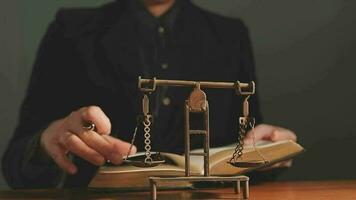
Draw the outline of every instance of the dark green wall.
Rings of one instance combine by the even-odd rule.
[[[255,0],[195,0],[196,3],[209,10],[225,15],[242,18],[249,27],[254,46],[259,80],[258,88],[261,94],[263,110],[266,122],[291,128],[297,132],[300,142],[308,149],[305,154],[295,159],[294,167],[281,177],[281,179],[334,179],[356,178],[356,168],[355,159],[347,159],[345,155],[352,156],[356,149],[356,134],[353,126],[355,119],[354,115],[356,98],[355,80],[356,68],[356,2],[351,0],[271,0],[267,1]],[[39,0],[35,1],[19,0],[0,1],[0,89],[1,93],[0,116],[0,132],[2,139],[0,143],[0,153],[3,152],[16,123],[18,108],[25,90],[38,44],[48,24],[52,20],[57,9],[61,7],[86,6],[94,6],[107,2],[103,0],[78,0],[74,1],[66,0],[57,1]],[[4,179],[0,176],[0,186],[5,187]]]

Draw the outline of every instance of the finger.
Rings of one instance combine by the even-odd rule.
[[[255,128],[249,131],[246,135],[244,139],[244,144],[249,145],[247,144],[252,144],[254,140],[256,142],[262,140],[270,140],[271,135],[273,131],[273,126],[262,124],[255,127]]]
[[[99,153],[103,156],[108,160],[115,164],[120,164],[122,161],[122,155],[123,155],[119,148],[115,148],[114,144],[97,133],[97,132],[84,129],[82,126],[77,124],[81,124],[82,120],[82,113],[88,112],[89,113],[96,112],[94,108],[94,111],[89,111],[91,110],[90,106],[89,108],[83,108],[78,111],[79,112],[74,112],[69,116],[67,122],[66,120],[67,126],[69,131],[75,134],[87,145],[91,148]],[[97,131],[100,131],[100,129],[97,125],[98,129]]]
[[[71,113],[71,114],[66,121],[67,131],[68,131],[77,135],[83,142],[87,144],[87,145],[106,157],[107,159],[111,159],[110,156],[113,150],[113,146],[98,134],[97,132],[89,130],[84,129],[82,123],[82,113],[87,112],[85,111],[89,108],[85,108],[87,107],[83,108],[78,111]]]
[[[243,140],[243,144],[246,145],[250,145],[254,143],[254,139],[252,138],[244,138]]]
[[[292,166],[292,160],[288,160],[284,161],[274,164],[271,166],[264,168],[260,169],[260,171],[266,171],[278,168],[288,168]]]
[[[83,142],[78,136],[72,133],[68,132],[67,132],[65,133],[64,133],[60,140],[62,145],[66,147],[69,151],[93,164],[99,166],[104,164],[105,160],[103,156]]]
[[[100,107],[94,106],[90,106],[86,108],[80,110],[81,116],[81,120],[87,122],[94,123],[96,127],[96,132],[102,135],[105,134],[110,134],[111,130],[111,123],[109,119],[105,114]]]
[[[296,135],[292,132],[286,129],[277,129],[273,131],[270,138],[271,138],[272,141],[290,140],[296,141]]]
[[[59,167],[65,171],[70,174],[75,174],[77,171],[77,167],[70,161],[66,155],[65,151],[59,146],[53,145],[53,148],[51,148],[51,152],[50,154],[52,158]]]
[[[119,139],[106,135],[102,136],[110,143],[113,145],[113,149],[114,148],[116,153],[113,155],[111,156],[114,157],[117,159],[122,159],[123,154],[125,157],[127,154],[131,155],[136,153],[137,152],[137,148],[133,145],[131,151],[130,148],[131,144],[128,143]],[[116,163],[114,164],[118,164],[120,163]]]
[[[65,132],[69,131],[70,132],[77,134],[81,134],[90,130],[84,128],[84,122],[82,118],[82,113],[88,108],[84,107],[86,108],[81,108],[80,110],[72,112],[68,117],[67,116],[62,126],[62,131]]]
[[[115,164],[120,164],[122,161],[122,156],[117,154],[121,154],[121,152],[117,150],[117,149],[113,143],[103,137],[104,136],[111,137],[107,135],[100,135],[97,133],[93,131],[86,131],[78,134],[79,133],[75,134],[86,144],[93,149],[98,152],[102,155],[108,160]]]
[[[251,143],[252,139],[254,138],[256,142],[262,140],[278,141],[285,140],[291,140],[296,141],[297,139],[296,135],[291,131],[287,129],[270,125],[264,124],[262,124],[255,127],[254,130],[249,131],[245,138],[246,143]]]
[[[110,136],[106,135],[102,137],[104,138],[109,142],[113,144],[115,149],[117,149],[118,152],[123,153],[127,153],[131,145],[131,144],[127,142]],[[137,150],[137,149],[133,144],[133,146],[131,150],[130,154],[135,154]]]
[[[280,162],[279,168],[280,167],[291,167],[292,165],[292,160],[288,160],[284,161]]]

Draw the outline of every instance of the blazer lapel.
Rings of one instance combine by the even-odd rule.
[[[120,79],[128,81],[136,81],[138,76],[141,72],[141,68],[139,56],[139,46],[137,38],[138,36],[137,30],[131,14],[125,11],[124,12],[116,24],[107,33],[102,40],[103,49],[109,63],[113,67],[116,74]]]
[[[125,11],[120,18],[116,24],[104,36],[101,41],[104,55],[105,55],[109,65],[112,67],[114,73],[116,85],[119,86],[119,92],[124,94],[128,98],[130,99],[131,106],[134,110],[134,112],[138,112],[139,98],[139,93],[137,85],[138,76],[142,74],[142,67],[140,61],[139,50],[139,46],[137,38],[137,30],[134,23],[131,15]]]
[[[140,75],[140,66],[137,39],[137,32],[133,21],[133,17],[127,12],[126,3],[121,3],[117,2],[111,7],[116,9],[105,10],[99,15],[88,25],[90,29],[78,36],[77,48],[82,61],[85,65],[89,77],[94,84],[98,86],[115,90],[119,80],[136,81],[138,73]]]
[[[133,105],[138,104],[134,102],[138,98],[137,81],[137,77],[142,74],[137,37],[137,33],[133,16],[127,11],[125,4],[121,4],[115,8],[117,9],[109,12],[117,12],[121,14],[104,14],[93,21],[94,26],[93,30],[82,35],[81,35],[77,46],[79,54],[87,72],[91,83],[95,86],[105,90],[108,89],[114,94],[120,93],[125,95]]]

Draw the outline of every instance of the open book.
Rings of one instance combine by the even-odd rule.
[[[185,159],[184,155],[180,155],[169,153],[161,153],[161,156],[165,159],[166,163],[150,168],[140,168],[126,164],[118,166],[102,166],[92,180],[89,185],[90,188],[112,188],[135,189],[147,188],[149,186],[148,177],[155,176],[185,176]],[[235,145],[230,145],[228,146],[214,148],[210,148],[210,155],[209,159],[210,169],[210,174],[213,176],[225,176],[242,174],[261,167],[247,168],[240,168],[231,166],[228,162],[234,153]],[[289,159],[304,151],[303,147],[289,139],[284,141],[274,142],[265,142],[267,141],[258,142],[255,146],[268,162],[270,163],[267,165],[272,165],[278,162]],[[203,157],[191,156],[191,175],[203,175]],[[240,159],[244,161],[260,160],[262,159],[254,147],[252,146],[244,146],[243,155]],[[166,185],[166,187],[179,187],[176,182],[172,182],[173,185]],[[187,183],[182,183],[183,185],[187,187]],[[193,150],[198,152],[203,150]]]

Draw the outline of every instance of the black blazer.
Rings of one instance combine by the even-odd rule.
[[[140,112],[140,94],[137,89],[137,77],[142,74],[138,57],[137,33],[134,24],[124,17],[123,13],[127,12],[125,1],[121,0],[103,6],[99,8],[81,9],[67,9],[59,11],[54,22],[50,26],[40,46],[26,97],[22,105],[19,123],[3,158],[3,172],[10,186],[15,187],[45,187],[54,186],[58,173],[43,165],[22,166],[22,159],[31,138],[49,125],[52,121],[65,117],[71,112],[84,106],[99,105],[111,120],[113,133],[123,140],[129,141],[136,122],[136,114]],[[171,41],[175,48],[172,53],[176,59],[176,66],[169,68],[166,77],[156,77],[167,79],[224,81],[256,81],[253,55],[247,29],[241,20],[224,17],[205,11],[192,4],[188,0],[184,0],[185,4],[177,19]],[[215,146],[232,143],[236,141],[238,115],[241,109],[241,99],[231,90],[206,90],[210,106],[211,136],[211,146]],[[190,91],[182,89],[168,89],[167,95],[172,99],[171,105],[166,108],[172,115],[167,132],[157,134],[160,138],[156,145],[159,150],[183,153],[183,104]],[[77,175],[67,177],[66,186],[85,186],[97,168],[80,159],[75,159],[80,171]],[[251,100],[252,113],[261,123],[261,115],[256,95]],[[136,144],[140,149],[142,144]]]

